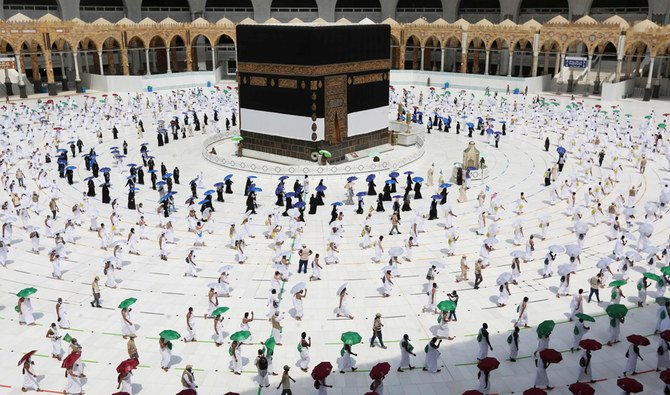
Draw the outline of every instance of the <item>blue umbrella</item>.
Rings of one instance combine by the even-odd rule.
[[[159,171],[155,169],[151,169],[147,171],[149,172],[147,173],[156,173]]]
[[[252,187],[251,186],[250,191],[255,193],[260,192],[262,192],[262,189],[257,187]]]
[[[356,193],[356,196],[359,197],[363,197],[367,195],[367,192],[363,191]]]
[[[347,178],[347,182],[352,182],[358,179],[356,176],[351,176]]]
[[[338,207],[343,205],[343,203],[338,201],[331,203],[332,206]]]
[[[561,146],[557,148],[557,152],[560,154],[564,154],[566,151],[567,150],[563,147]]]
[[[325,185],[319,185],[314,189],[318,192],[322,192],[328,189],[327,188]]]
[[[297,195],[293,192],[289,192],[285,194],[285,196],[291,198],[296,196]]]
[[[254,175],[253,175],[247,176],[248,179],[254,179],[258,177]]]
[[[373,174],[371,174],[366,177],[366,182],[371,182],[375,179],[375,175]]]
[[[66,169],[67,170],[75,170],[76,168],[76,166],[72,166],[71,164],[71,166],[67,166]]]
[[[388,184],[395,184],[398,182],[395,180],[389,179],[391,180],[386,180],[385,183]]]
[[[452,184],[448,183],[444,183],[440,185],[440,188],[448,188],[452,186]]]
[[[214,194],[216,192],[213,190],[208,190],[204,192],[204,195],[207,196]]]
[[[169,199],[172,195],[168,194],[166,194],[164,195],[160,198],[158,202],[164,202],[164,201]]]
[[[282,176],[280,177],[279,178],[280,182],[281,181],[285,180],[289,178],[288,176]]]
[[[402,174],[409,175],[414,174],[414,172],[412,171],[406,171]]]
[[[503,124],[504,124],[508,121],[504,120],[500,120],[499,122]]]
[[[164,181],[160,181],[155,184],[158,186],[162,186],[166,185],[166,182]]]
[[[101,183],[103,184],[99,184],[99,187],[109,186],[109,184],[107,183]]]
[[[275,194],[277,195],[283,193],[284,189],[284,188],[280,186],[281,187],[276,188],[275,190]]]
[[[424,181],[425,180],[421,177],[416,177],[412,178],[412,181],[416,183],[420,183]]]
[[[205,199],[204,199],[199,202],[198,203],[198,204],[203,205],[209,203],[209,200]]]
[[[108,148],[111,150],[117,149],[120,147],[116,146],[113,146]]]
[[[83,179],[86,181],[87,181],[95,179],[93,176],[90,176]]]
[[[176,195],[178,193],[175,191],[170,191],[172,192],[168,192],[167,195],[172,196]]]
[[[474,128],[474,124],[472,122],[468,122],[467,124],[466,122],[466,126],[469,128]]]
[[[495,134],[494,135],[498,136],[502,134],[502,133],[497,131],[493,133]]]
[[[134,178],[136,176],[130,175],[128,176],[127,177],[128,181],[129,180]]]
[[[131,163],[126,165],[129,167],[136,167],[137,165],[133,163]]]
[[[393,173],[392,171],[389,175],[389,177],[394,178],[399,177],[399,173],[395,171]]]
[[[67,152],[67,150],[62,148],[58,148],[60,149],[57,149],[57,152],[61,153],[62,152]]]
[[[67,160],[63,159],[58,159],[57,163],[60,164],[67,164]]]
[[[124,158],[127,156],[123,155],[115,155],[116,158]]]
[[[213,186],[218,188],[224,186],[224,183],[222,182],[218,182],[214,184],[215,185]]]
[[[487,119],[490,121],[495,121],[495,119],[491,117],[492,118]]]
[[[474,170],[477,170],[477,168],[473,166],[471,166],[466,169],[470,171]]]
[[[293,207],[298,208],[304,208],[306,205],[304,201],[302,201],[295,203],[293,206]]]
[[[225,176],[224,179],[226,181],[230,180],[233,176],[233,174],[229,174]]]
[[[393,198],[396,199],[403,198],[403,196],[401,195],[394,195]]]
[[[490,135],[494,133],[494,130],[490,128],[489,127],[486,131],[486,133]]]
[[[129,191],[131,191],[135,192],[140,190],[139,188],[133,187],[134,188],[130,188]]]
[[[437,195],[433,195],[430,197],[434,200],[438,200],[442,199],[442,195],[436,194]]]
[[[66,143],[68,144],[73,144],[76,142],[73,140],[71,140]]]
[[[107,167],[104,167],[99,170],[103,173],[107,173],[111,171],[111,169]]]
[[[478,121],[482,122],[483,120],[484,119],[480,116],[476,118],[478,119]]]
[[[165,173],[162,178],[165,179],[167,179],[173,176],[173,174],[171,173]]]

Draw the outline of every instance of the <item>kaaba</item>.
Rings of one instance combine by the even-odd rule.
[[[390,69],[390,26],[384,25],[310,26],[238,25],[237,30],[238,79],[240,112],[240,133],[244,139],[243,148],[277,155],[314,160],[318,151],[327,149],[332,155],[328,162],[334,163],[344,160],[346,154],[389,143],[388,118],[388,97]]]

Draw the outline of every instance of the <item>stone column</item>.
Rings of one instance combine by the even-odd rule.
[[[399,51],[399,69],[401,70],[405,69],[406,48],[405,46],[406,45],[401,45]]]
[[[123,72],[123,75],[127,76],[130,75],[129,61],[128,54],[128,49],[124,46],[121,50],[121,60]]]
[[[644,54],[642,53],[637,53],[636,56],[637,56],[636,63],[633,74],[634,77],[639,77],[642,75],[641,72],[641,63],[644,57]]]
[[[472,73],[474,74],[478,74],[479,72],[479,57],[480,49],[478,48],[476,48],[473,54],[473,64]]]
[[[539,52],[535,50],[534,49],[533,54],[531,70],[531,75],[532,77],[536,77],[537,76],[537,72],[539,57]]]
[[[490,55],[490,49],[486,49],[485,56],[485,75],[489,75],[489,71]]]
[[[441,60],[440,71],[443,72],[444,72],[445,53],[446,51],[444,47],[443,46],[441,49]]]
[[[651,99],[652,91],[652,85],[654,66],[655,61],[655,57],[651,57],[650,60],[649,69],[646,83],[643,101],[648,101]]]
[[[460,72],[462,73],[466,73],[467,71],[468,52],[466,48],[462,48],[461,51],[461,67]]]
[[[88,57],[88,52],[84,51],[82,54],[84,59],[84,65],[86,73],[90,73],[90,69]]]
[[[543,59],[543,75],[547,75],[549,70],[548,68],[549,66],[549,62],[551,54],[550,52],[544,52]]]
[[[30,54],[31,63],[31,67],[33,75],[34,93],[41,93],[42,90],[41,77],[39,69],[39,63],[38,59],[37,54],[32,51],[37,49],[33,49]]]
[[[23,69],[22,60],[23,56],[21,52],[17,52],[15,56],[17,61],[16,62],[17,70],[19,74],[18,77],[18,82],[19,92],[20,98],[27,98],[27,94],[23,77]]]
[[[510,77],[512,76],[513,60],[514,49],[511,50],[509,50],[508,70],[507,76]]]
[[[167,70],[167,74],[172,73],[171,65],[170,52],[170,46],[166,47],[166,56]]]
[[[587,66],[586,83],[588,84],[590,79],[590,75],[592,64],[593,54],[590,54],[589,52],[588,57]]]
[[[212,63],[213,67],[212,71],[215,71],[217,67],[217,51],[216,46],[212,46]]]
[[[104,71],[102,55],[102,51],[98,51],[97,54],[98,54],[99,66],[100,75],[104,75]]]
[[[62,86],[62,90],[65,91],[69,90],[68,82],[65,67],[64,57],[62,52],[59,52],[60,64],[61,70]]]
[[[145,48],[144,51],[145,51],[146,69],[146,75],[151,75],[151,70],[149,54],[149,48]]]
[[[520,65],[519,70],[518,76],[521,77],[523,77],[523,67],[525,55],[525,48],[521,53]]]
[[[186,56],[186,71],[189,72],[193,70],[192,66],[193,62],[193,52],[192,47],[191,45],[187,45],[185,46]]]
[[[75,74],[75,87],[76,93],[82,93],[82,83],[80,77],[78,61],[78,51],[73,51],[72,54],[74,64]]]
[[[108,74],[111,75],[116,75],[116,69],[114,55],[113,49],[109,49],[106,53],[108,64]]]
[[[563,67],[566,55],[565,53],[561,53],[560,57],[559,72],[558,70],[559,80],[562,81],[563,81],[562,74]]]
[[[57,91],[56,87],[54,74],[53,69],[52,54],[50,50],[46,50],[42,53],[44,54],[46,74],[47,74],[47,82],[48,94],[51,96],[57,96]]]
[[[619,83],[621,79],[622,63],[622,59],[618,57],[617,58],[616,68],[615,75],[615,82]]]
[[[420,51],[420,70],[424,70],[425,51],[425,47],[421,46]]]

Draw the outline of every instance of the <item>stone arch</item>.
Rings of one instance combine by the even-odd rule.
[[[482,38],[478,36],[474,36],[468,40],[466,47],[468,55],[468,64],[467,68],[471,74],[485,74],[488,70],[486,60],[487,62],[486,51],[486,42]],[[470,63],[470,58],[472,60]]]
[[[638,39],[625,44],[624,58],[625,62],[624,71],[625,79],[635,78],[643,76],[645,66],[648,62],[649,58],[654,55],[653,48],[649,43],[644,40],[640,40]]]
[[[411,34],[405,42],[405,49],[406,53],[405,57],[406,69],[415,70],[420,70],[421,60],[420,52],[421,46],[421,39],[416,35]],[[409,61],[409,68],[407,66]]]
[[[100,42],[100,46],[102,53],[102,57],[103,67],[106,61],[107,66],[105,72],[106,75],[112,75],[123,74],[121,47],[120,41],[116,37],[110,36]]]
[[[192,37],[190,45],[192,68],[193,71],[200,71],[209,70],[213,63],[212,50],[212,46],[210,38],[204,34],[196,34]]]
[[[574,56],[583,55],[585,56],[592,53],[592,47],[583,40],[578,38],[568,41],[563,45],[563,52],[568,56]]]
[[[506,38],[498,36],[487,42],[487,48],[490,52],[490,65],[489,67],[491,75],[507,75],[509,63],[508,61],[509,57],[510,42]]]
[[[537,74],[544,75],[556,75],[560,69],[560,59],[562,51],[560,43],[554,39],[548,39],[539,44],[538,66],[542,72]]]
[[[422,45],[424,49],[424,65],[423,69],[428,70],[437,71],[441,69],[441,52],[442,44],[438,37],[433,34],[425,39]]]
[[[443,45],[445,52],[444,70],[451,72],[459,72],[462,58],[461,56],[462,52],[461,38],[456,36],[452,35],[443,40]]]
[[[142,75],[146,74],[145,59],[146,59],[145,52],[146,44],[144,38],[140,36],[134,35],[128,39],[126,46],[129,68],[129,75]]]
[[[395,35],[391,34],[390,41],[391,49],[390,47],[391,57],[391,69],[401,69],[400,60],[400,54],[401,48],[399,39]]]
[[[42,81],[46,78],[46,69],[43,70],[41,64],[44,63],[44,51],[41,44],[35,40],[27,39],[20,44],[22,60],[23,70],[28,81],[33,84],[33,91],[36,93],[43,93]],[[28,68],[30,68],[31,73],[28,73]]]
[[[215,48],[214,55],[216,67],[222,67],[224,73],[229,74],[230,69],[235,70],[237,66],[236,61],[236,43],[234,34],[222,33],[215,38]]]

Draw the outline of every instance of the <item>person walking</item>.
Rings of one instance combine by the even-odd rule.
[[[101,308],[100,301],[101,296],[100,292],[99,283],[99,278],[100,277],[96,276],[91,284],[92,288],[93,301],[90,302],[91,306],[94,307]]]
[[[587,299],[587,303],[590,303],[591,301],[592,296],[595,295],[597,302],[600,303],[599,294],[599,289],[603,286],[602,283],[602,273],[599,272],[598,274],[594,276],[589,279],[590,287],[590,291],[589,295]]]
[[[474,285],[474,289],[479,289],[479,285],[483,282],[482,271],[482,260],[481,258],[476,261],[474,270],[475,278]]]
[[[307,269],[309,258],[309,256],[313,254],[312,250],[308,249],[305,244],[302,244],[302,248],[298,251],[299,257],[299,264],[298,273],[302,273],[306,274],[307,273]]]
[[[372,331],[374,331],[370,340],[370,347],[375,347],[374,340],[378,338],[381,348],[385,349],[388,348],[384,345],[382,337],[382,327],[384,326],[381,321],[381,314],[377,313],[374,319]]]
[[[401,358],[400,363],[397,369],[398,372],[403,372],[402,367],[407,366],[411,371],[415,367],[411,366],[410,355],[416,357],[416,355],[413,351],[414,347],[411,345],[409,335],[404,333],[403,339],[400,343],[401,354]]]
[[[278,389],[282,386],[282,390],[281,395],[292,395],[292,392],[290,388],[291,381],[295,382],[295,381],[289,374],[290,367],[288,365],[284,365],[284,370],[281,381],[277,388]]]

